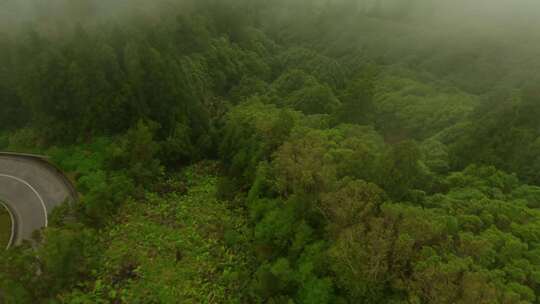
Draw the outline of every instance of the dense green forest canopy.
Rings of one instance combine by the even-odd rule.
[[[158,1],[133,0],[23,1],[0,1],[0,150],[45,153],[75,181],[81,200],[54,210],[49,227],[36,234],[36,241],[0,253],[0,303],[422,303],[540,303],[540,31],[540,6],[536,1],[320,0],[208,0]]]

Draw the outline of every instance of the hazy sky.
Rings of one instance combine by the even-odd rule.
[[[174,11],[169,8],[178,5],[184,1],[181,0],[0,0],[0,30],[12,29],[24,24],[31,22],[47,27],[63,27],[68,24],[98,22],[108,17],[113,17],[116,21],[123,16],[128,16],[144,14],[150,15],[159,10],[166,11]]]
[[[356,1],[360,10],[368,10],[376,6],[378,1],[380,7],[400,10],[403,6],[408,4],[413,8],[411,15],[421,22],[431,22],[440,23],[450,26],[461,27],[465,26],[484,27],[488,30],[495,27],[511,27],[521,31],[539,32],[540,21],[540,0],[330,0],[335,2]],[[66,22],[87,22],[107,16],[117,18],[122,15],[150,13],[164,7],[171,11],[170,6],[180,5],[184,0],[0,0],[0,28],[4,30],[11,29],[16,25],[29,21],[33,21],[50,26],[56,23],[64,27]],[[318,2],[319,0],[289,0],[290,2],[299,1],[312,4]],[[326,3],[328,0],[320,0],[319,3]]]

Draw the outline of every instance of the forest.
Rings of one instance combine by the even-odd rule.
[[[48,155],[74,182],[81,198],[54,210],[47,228],[35,233],[35,240],[6,250],[0,221],[0,303],[109,303],[432,304],[540,304],[540,30],[540,4],[530,0],[162,0],[76,0],[26,1],[0,0],[0,150]]]

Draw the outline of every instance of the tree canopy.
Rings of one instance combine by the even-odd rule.
[[[409,303],[481,303],[520,304],[540,302],[540,102],[538,49],[540,40],[530,29],[536,22],[523,0],[506,27],[494,27],[492,19],[505,20],[508,15],[479,1],[314,1],[310,0],[134,1],[128,10],[119,3],[96,1],[58,1],[47,9],[37,1],[0,3],[0,150],[43,153],[70,176],[80,194],[80,200],[53,210],[49,227],[35,233],[35,240],[0,253],[0,302],[11,303]],[[2,8],[22,18],[2,18]],[[465,7],[478,14],[460,14]]]

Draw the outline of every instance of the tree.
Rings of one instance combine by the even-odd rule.
[[[375,108],[374,100],[375,94],[374,80],[368,76],[367,77],[354,80],[348,85],[344,93],[340,97],[342,104],[337,113],[337,120],[344,123],[369,124],[372,120]]]
[[[382,204],[383,192],[379,187],[374,184],[359,180],[343,180],[337,191],[323,194],[320,207],[323,213],[328,220],[328,228],[333,235],[337,234],[341,231],[368,220],[378,213],[380,205]]]
[[[299,110],[308,115],[317,114],[333,114],[339,106],[340,102],[329,87],[324,85],[315,85],[315,86],[304,88],[292,94],[287,102],[289,104],[295,109]]]
[[[138,186],[150,184],[161,176],[162,168],[159,160],[157,157],[160,147],[158,143],[154,140],[154,134],[157,128],[157,124],[150,122],[145,122],[141,120],[128,131],[119,143],[111,148],[108,164],[114,170],[126,170],[129,176],[134,179]]]
[[[383,158],[382,170],[380,178],[380,183],[388,194],[390,194],[394,199],[399,200],[404,199],[408,194],[410,189],[421,186],[419,183],[422,181],[423,175],[424,173],[420,166],[421,153],[416,143],[412,141],[404,141],[392,147]]]

